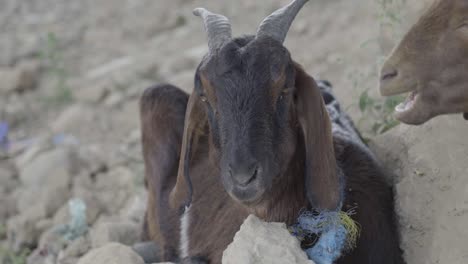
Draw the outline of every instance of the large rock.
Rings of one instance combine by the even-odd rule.
[[[372,143],[372,147],[387,168],[393,172],[395,176],[394,180],[396,185],[396,208],[400,221],[402,244],[407,262],[415,264],[436,263],[467,263],[468,230],[465,226],[468,222],[468,122],[463,120],[458,116],[440,116],[420,127],[401,125],[385,134],[380,136]]]
[[[19,211],[23,212],[33,205],[37,207],[43,206],[47,216],[51,216],[68,200],[72,176],[79,171],[80,163],[76,153],[67,148],[58,148],[51,151],[43,153],[38,156],[29,164],[20,169],[20,177],[23,187],[19,196],[18,207]]]
[[[236,264],[240,263],[247,264],[282,264],[286,263],[309,264],[313,264],[313,261],[309,260],[305,252],[301,249],[299,241],[289,233],[284,223],[269,223],[263,222],[255,216],[250,215],[241,226],[240,230],[236,234],[233,241],[224,252],[222,262],[224,264]]]
[[[126,245],[130,246],[139,241],[141,228],[138,224],[131,222],[109,221],[104,220],[97,223],[95,227],[91,231],[91,240],[93,248],[97,248],[102,246],[110,242],[117,242]]]
[[[139,264],[144,264],[142,258],[135,253],[131,248],[117,243],[109,243],[109,244],[89,252],[77,262],[80,264]]]
[[[99,174],[94,187],[98,197],[97,197],[100,202],[106,206],[106,213],[111,214],[115,214],[119,212],[125,205],[130,197],[134,192],[136,180],[134,173],[127,168],[123,167],[118,167],[113,169],[107,173]]]

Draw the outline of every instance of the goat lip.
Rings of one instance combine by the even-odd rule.
[[[379,88],[381,96],[391,96],[409,92],[416,90],[417,86],[418,86],[418,82],[413,78],[402,76],[399,77],[395,79],[381,80],[380,83],[380,88]]]
[[[264,193],[264,189],[259,189],[253,188],[250,186],[242,187],[236,186],[230,193],[229,191],[230,196],[236,200],[237,201],[243,204],[254,204],[260,200]]]

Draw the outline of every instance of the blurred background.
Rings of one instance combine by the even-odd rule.
[[[239,1],[201,0],[90,0],[73,1],[51,0],[0,0],[0,261],[6,264],[35,263],[73,263],[88,250],[110,240],[130,244],[137,240],[145,205],[145,195],[140,140],[138,100],[144,88],[156,83],[169,82],[191,92],[195,68],[207,50],[206,37],[201,21],[192,15],[192,9],[201,6],[225,15],[231,20],[234,35],[252,34],[265,16],[289,2],[289,0]],[[285,43],[295,60],[317,79],[327,79],[333,84],[337,97],[354,119],[366,138],[372,138],[398,125],[391,116],[394,106],[401,98],[384,99],[379,96],[377,83],[379,68],[385,57],[430,1],[426,0],[313,0],[308,3],[295,20]],[[83,236],[89,228],[94,235]]]

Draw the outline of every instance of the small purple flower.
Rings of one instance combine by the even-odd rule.
[[[7,122],[2,122],[4,121],[0,122],[0,148],[4,148],[6,149],[8,145],[8,140],[9,126]]]

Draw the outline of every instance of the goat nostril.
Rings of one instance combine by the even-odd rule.
[[[383,71],[381,77],[381,81],[385,81],[391,79],[392,79],[398,76],[398,71],[395,69],[391,69],[393,70]]]
[[[256,179],[258,174],[258,168],[255,168],[255,169],[249,181],[249,183]]]

